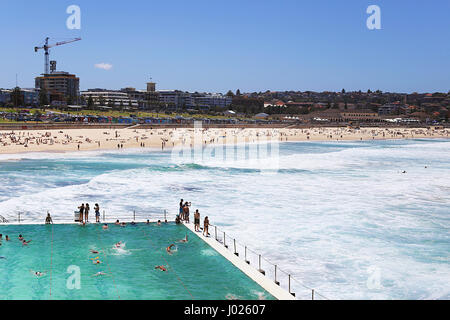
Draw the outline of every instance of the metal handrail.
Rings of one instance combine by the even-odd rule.
[[[296,279],[289,273],[279,268],[279,265],[273,263],[255,251],[252,250],[246,245],[239,244],[236,238],[219,229],[217,225],[210,224],[211,227],[214,227],[215,240],[220,243],[238,257],[242,258],[247,264],[252,265],[261,273],[267,277],[271,277],[276,284],[281,286],[281,274],[284,274],[287,278],[287,282],[285,286],[289,293],[295,296],[297,295],[292,291],[294,283],[307,290],[310,292],[310,299],[314,300],[318,297],[329,301],[329,299],[315,290],[315,289],[308,286]],[[249,253],[252,253],[255,260],[251,261]],[[270,266],[270,268],[264,268],[263,263],[264,262]],[[245,252],[242,254],[239,253],[238,246]],[[228,243],[233,243],[233,245],[229,247]]]

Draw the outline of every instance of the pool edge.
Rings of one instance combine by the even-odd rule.
[[[229,251],[217,242],[211,237],[204,237],[194,230],[194,224],[190,223],[184,223],[183,225],[199,238],[201,239],[235,266],[250,278],[273,296],[278,300],[296,300],[295,297],[282,288],[259,272],[254,268],[238,257],[234,255]]]

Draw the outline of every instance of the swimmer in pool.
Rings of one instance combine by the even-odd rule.
[[[183,243],[187,243],[188,242],[188,238],[187,233],[185,237],[185,238],[178,241],[178,242]]]
[[[24,239],[22,235],[20,234],[18,238],[20,241],[23,241]]]
[[[102,228],[104,229],[102,230],[107,230],[108,229],[108,225],[106,224],[104,224]]]
[[[99,272],[91,276],[96,276],[94,277],[99,276],[106,275],[108,274],[103,272]]]
[[[27,241],[24,239],[23,238],[22,245],[28,245],[32,240]]]
[[[119,220],[116,220],[115,225],[120,225],[120,224]]]
[[[47,273],[43,272],[30,270],[31,273],[37,277],[41,277],[45,275]]]
[[[167,246],[166,252],[167,250],[167,253],[171,255],[172,253],[171,248],[176,246],[174,245],[176,244],[171,244],[168,248]]]
[[[155,269],[156,271],[158,269],[164,272],[165,272],[168,270],[164,267],[166,266],[160,265],[162,266],[156,266]]]
[[[98,260],[93,259],[93,264],[101,264],[101,262],[102,261]]]
[[[99,252],[95,250],[91,249],[90,252],[94,254],[99,254]]]
[[[115,244],[116,249],[117,248],[121,248],[122,246],[122,242],[121,241]]]

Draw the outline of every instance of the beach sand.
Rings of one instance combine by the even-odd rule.
[[[270,141],[277,141],[281,142],[290,141],[361,141],[387,139],[443,138],[449,138],[450,128],[437,130],[424,128],[367,128],[355,129],[342,127],[338,128],[331,128],[320,127],[304,129],[285,128],[281,129],[257,128],[219,128],[201,129],[187,128],[153,129],[141,129],[132,127],[120,129],[88,129],[32,130],[0,131],[0,154],[14,154],[28,152],[64,152],[100,150],[109,150],[127,148],[155,148],[167,150],[176,146],[192,147],[200,145],[244,143],[254,143]]]

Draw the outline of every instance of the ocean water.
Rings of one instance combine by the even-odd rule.
[[[174,158],[170,152],[139,150],[110,151],[58,154],[27,154],[0,156],[0,215],[14,219],[18,212],[41,221],[48,209],[55,218],[71,218],[76,207],[84,202],[98,203],[108,216],[132,212],[160,212],[166,208],[173,217],[177,212],[180,198],[191,201],[193,210],[199,209],[202,218],[207,215],[212,223],[270,261],[308,287],[331,299],[450,299],[450,140],[417,140],[354,142],[304,142],[279,144],[276,172],[266,173],[260,170],[265,158],[263,153],[258,155],[263,162],[248,160],[249,150],[243,146],[225,148],[225,152],[235,152],[236,156],[222,159],[218,148],[213,153],[213,157],[205,159]]]

